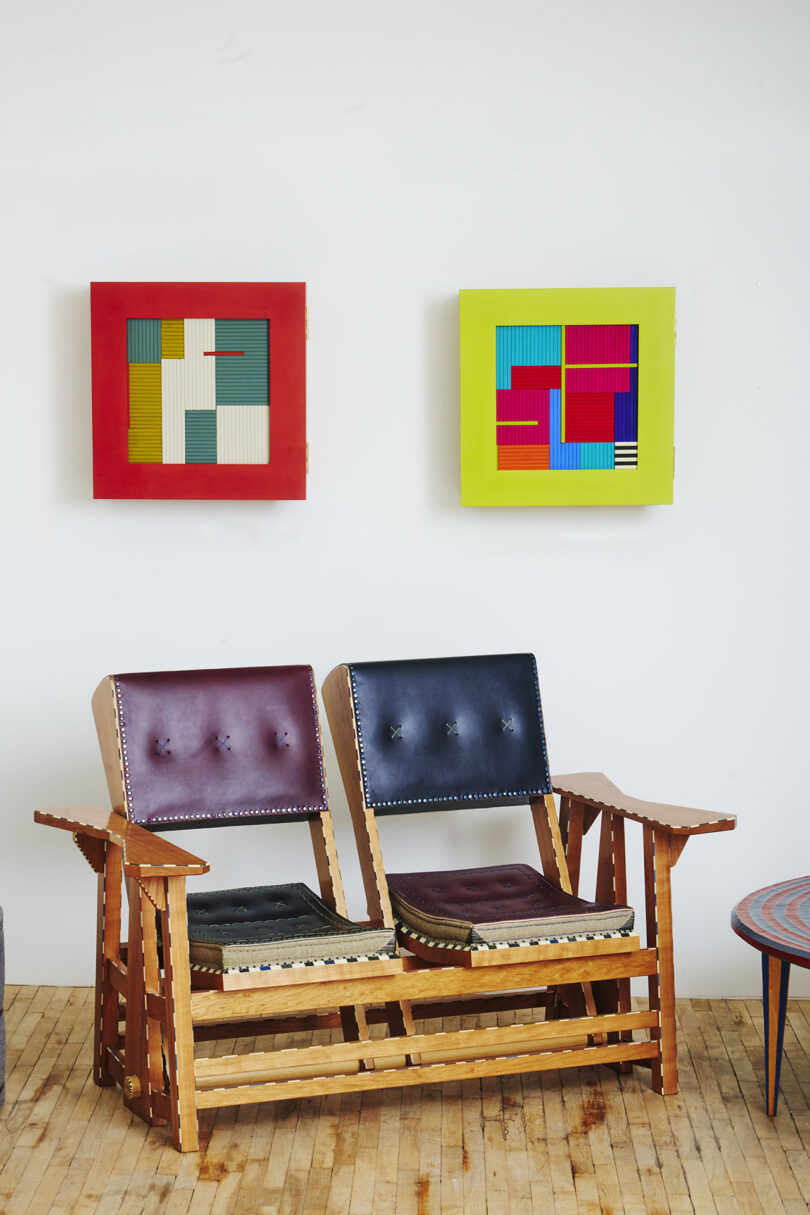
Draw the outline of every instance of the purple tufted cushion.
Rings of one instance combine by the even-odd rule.
[[[624,930],[632,927],[634,916],[632,908],[586,901],[564,892],[529,865],[517,864],[459,870],[387,875],[394,912],[405,924],[435,940],[459,941],[468,944],[483,941],[510,940]]]
[[[147,828],[173,828],[271,820],[288,817],[311,818],[327,808],[315,688],[311,669],[307,666],[275,667],[127,674],[114,677],[119,713],[128,817]]]

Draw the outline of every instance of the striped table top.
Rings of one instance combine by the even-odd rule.
[[[756,890],[737,904],[731,915],[731,925],[736,934],[762,952],[805,967],[810,967],[810,875]]]

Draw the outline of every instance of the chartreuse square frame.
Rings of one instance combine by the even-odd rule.
[[[461,414],[461,505],[477,506],[668,504],[673,502],[675,288],[646,289],[559,289],[461,290],[460,295]],[[511,333],[531,333],[527,327],[551,327],[533,333],[561,335],[562,354],[548,353],[549,342],[533,342],[538,356],[524,358],[522,362],[557,363],[557,367],[523,367],[519,384],[546,384],[548,372],[562,377],[562,436],[565,440],[565,385],[571,366],[566,367],[565,334],[577,335],[598,333],[590,326],[598,326],[601,334],[633,333],[631,354],[573,355],[578,368],[612,368],[626,358],[634,374],[633,431],[637,440],[637,466],[619,466],[619,447],[613,464],[612,444],[588,443],[595,467],[537,467],[506,467],[507,457],[499,458],[499,436],[512,434],[508,427],[533,424],[516,422],[500,427],[499,389],[503,388],[503,367],[495,367],[502,342],[497,330],[521,326]],[[594,435],[600,437],[599,405],[608,396],[580,395],[579,427],[595,426]],[[509,418],[525,416],[513,410]]]

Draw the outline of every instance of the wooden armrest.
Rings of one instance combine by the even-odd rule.
[[[737,816],[717,814],[694,808],[643,801],[626,795],[601,772],[586,772],[552,777],[552,787],[556,793],[601,810],[607,810],[629,819],[663,828],[675,835],[690,835],[735,829]]]
[[[208,873],[210,867],[206,862],[136,824],[131,823],[120,814],[93,807],[37,810],[34,815],[36,822],[57,827],[74,833],[108,841],[122,847],[124,871],[127,876],[140,877],[176,876]]]

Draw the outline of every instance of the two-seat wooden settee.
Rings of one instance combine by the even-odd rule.
[[[370,920],[354,924],[347,916],[326,791],[315,684],[307,666],[117,676],[103,681],[92,700],[113,809],[38,811],[37,820],[69,829],[98,876],[95,1080],[121,1084],[126,1104],[149,1123],[170,1122],[173,1144],[183,1152],[197,1149],[199,1111],[218,1106],[589,1064],[650,1066],[655,1090],[667,1093],[677,1089],[670,872],[690,834],[733,828],[734,818],[628,799],[598,773],[558,779],[562,811],[558,820],[549,771],[535,662],[529,654],[339,666],[325,680],[323,696],[351,812]],[[387,871],[377,828],[377,817],[419,811],[529,805],[543,872],[526,863],[410,873]],[[206,874],[209,865],[153,832],[186,827],[304,820],[312,836],[318,893],[299,882],[186,895],[186,878]],[[205,1057],[203,1044],[214,1039],[340,1027],[343,1042]],[[627,817],[643,823],[647,938],[642,945],[626,895],[624,822]],[[442,1015],[542,1007],[543,1019],[446,1033],[416,1032],[417,1021]],[[602,817],[595,900],[579,898],[577,887],[583,834]],[[643,975],[649,983],[649,1010],[630,1010],[630,979]],[[129,899],[127,940],[122,940],[122,876]],[[383,1038],[368,1035],[373,1023],[386,1026]],[[427,858],[436,842],[425,834]]]

